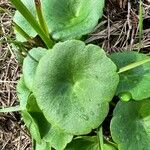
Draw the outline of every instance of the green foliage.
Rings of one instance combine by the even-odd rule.
[[[32,37],[34,37],[38,34],[36,32],[28,22],[22,15],[18,10],[15,12],[15,14],[13,20],[13,21],[21,27],[26,33]],[[22,0],[22,1],[24,4],[29,10],[32,15],[36,18],[35,15],[36,17],[36,11],[34,5],[34,1],[32,0]],[[16,38],[17,40],[22,42],[27,40],[19,33],[15,30]]]
[[[20,111],[23,119],[32,137],[35,144],[33,147],[36,150],[52,150],[50,149],[62,150],[150,150],[150,130],[150,72],[150,56],[135,52],[116,53],[110,56],[110,60],[101,48],[92,44],[86,45],[80,41],[70,39],[77,39],[86,34],[91,32],[102,15],[104,4],[104,0],[40,0],[35,1],[27,0],[10,0],[17,8],[14,18],[16,30],[16,37],[19,42],[18,47],[27,53],[27,58],[21,57],[23,59],[23,74],[18,82],[17,89],[17,93],[20,103],[20,107],[15,107],[0,109],[0,112]],[[108,127],[105,127],[105,122],[110,122],[110,116],[107,116],[109,111],[112,112],[111,105],[109,108],[109,103],[115,107],[111,124],[111,135],[104,139],[104,134],[108,132]],[[28,52],[23,46],[21,42],[27,40],[26,44],[33,42],[32,46],[38,46],[38,44],[45,48],[38,47],[33,49]],[[51,40],[51,35],[55,40],[64,41],[54,45],[55,42]],[[121,99],[116,106],[115,93]],[[113,143],[111,136],[117,144]],[[117,73],[117,66],[119,71]],[[114,101],[110,101],[114,98]]]
[[[33,81],[37,66],[38,66],[39,61],[42,57],[47,52],[46,49],[40,48],[35,48],[33,49],[29,52],[27,56],[24,60],[23,65],[23,69],[24,81],[28,89],[30,89],[31,92],[33,89]]]
[[[117,68],[113,62],[108,58],[103,50],[97,46],[91,44],[87,45],[80,41],[76,40],[69,40],[65,42],[59,42],[51,50],[46,50],[43,48],[35,48],[30,51],[23,62],[23,75],[17,85],[17,90],[21,108],[22,108],[21,113],[23,119],[33,138],[36,142],[35,149],[38,150],[43,146],[43,150],[47,150],[54,148],[57,150],[69,149],[74,150],[78,149],[89,150],[96,150],[100,149],[109,150],[115,150],[114,144],[103,143],[103,133],[101,130],[101,136],[87,137],[81,137],[80,135],[85,135],[91,132],[92,129],[95,129],[102,124],[108,113],[109,109],[109,103],[115,94],[118,83],[119,76],[117,72]],[[114,140],[119,146],[119,150],[126,146],[125,150],[129,147],[133,148],[133,147],[138,145],[138,138],[145,137],[142,142],[147,146],[148,136],[144,129],[145,127],[148,131],[148,122],[147,117],[145,123],[145,116],[149,115],[149,100],[142,100],[138,102],[120,102],[115,109],[111,125],[111,132]],[[131,80],[135,79],[137,81],[141,84],[135,88],[139,90],[145,88],[145,85],[150,86],[145,82],[149,80],[149,61],[142,66],[133,69],[134,64],[132,65],[132,69],[121,73],[119,85],[122,89],[118,88],[117,93],[122,101],[128,101],[132,98],[134,100],[137,93],[131,91],[130,86],[135,87],[131,85]],[[116,53],[111,56],[112,60],[117,64],[118,68],[128,65],[135,62],[137,60],[141,60],[150,57],[143,54],[139,54],[135,52],[128,53]],[[131,134],[131,144],[126,135],[126,131],[128,135],[131,130],[134,136],[138,137],[136,143],[132,143],[134,139]],[[140,96],[148,96],[147,91],[141,90]],[[130,79],[128,86],[126,86],[126,83]],[[137,123],[137,118],[141,120]],[[77,137],[73,139],[74,134]],[[128,80],[123,80],[127,77]],[[128,90],[123,89],[127,87]],[[139,128],[140,126],[140,130],[136,130]],[[139,116],[144,116],[140,118]]]
[[[29,96],[31,93],[30,91],[26,86],[24,82],[24,80],[23,75],[18,82],[17,87],[17,95],[20,102],[20,108],[21,106],[22,110],[26,110],[27,101]]]
[[[90,32],[91,32],[98,22],[98,20],[102,15],[103,14],[104,0],[60,0],[62,1],[54,0],[43,0],[41,1],[42,5],[42,8],[45,20],[46,20],[50,33],[54,39],[58,40],[62,40],[78,38]],[[14,17],[14,21],[24,30],[31,36],[34,37],[38,34],[35,31],[22,15],[21,15],[19,11],[16,11],[16,13]],[[22,0],[22,1],[36,19],[37,21],[37,15],[35,7],[34,1],[28,0]],[[26,40],[22,37],[16,32],[17,38],[20,42],[20,40],[23,41]]]
[[[144,64],[131,70],[124,72],[120,74],[120,81],[117,90],[116,94],[118,95],[119,94],[123,92],[127,92],[131,93],[133,99],[136,100],[140,100],[145,99],[149,97],[150,97],[150,62],[148,62]],[[121,68],[130,64],[134,62],[150,58],[150,56],[132,51],[131,52],[115,53],[112,56],[111,54],[111,58],[118,67],[119,68]]]
[[[76,138],[70,143],[68,145],[65,150],[101,150],[99,146],[99,144],[97,136],[94,136],[90,137],[86,136],[84,137],[80,137]],[[109,144],[104,143],[104,150],[117,150],[116,148]]]
[[[146,99],[148,100],[144,100],[137,102],[138,101],[122,102],[120,101],[117,105],[114,111],[113,116],[111,123],[111,133],[113,140],[117,143],[120,150],[150,150],[150,105],[150,99]]]
[[[47,142],[54,148],[60,150],[64,149],[68,143],[73,139],[73,135],[87,134],[93,129],[97,128],[103,121],[107,115],[109,108],[109,103],[113,97],[118,83],[118,75],[116,71],[116,67],[112,61],[107,57],[103,50],[96,46],[91,44],[86,46],[83,42],[75,40],[68,41],[56,44],[52,49],[47,51],[41,48],[32,49],[24,60],[23,65],[23,76],[18,83],[17,89],[21,105],[23,109],[21,112],[23,119],[32,136],[36,141],[38,147],[43,143]]]
[[[23,1],[17,0],[10,0],[15,6],[21,14],[25,20],[22,20],[23,22],[22,21],[23,25],[25,22],[23,21],[28,21],[28,22],[37,33],[41,38],[45,44],[46,44],[47,48],[51,48],[53,44],[53,42],[50,38],[44,31],[43,29],[36,20],[34,16],[22,2]],[[21,24],[18,24],[15,21],[16,26],[17,25],[17,29],[20,29],[16,31],[21,31],[20,33],[23,35],[25,35],[24,39],[25,38],[26,40],[27,36],[29,36],[27,32],[23,30]],[[28,0],[26,2],[27,4],[31,2],[31,3],[30,7],[32,4],[32,2]],[[29,31],[33,32],[32,31],[32,30],[29,29]],[[18,17],[17,19],[19,19]],[[28,25],[27,23],[26,25]]]
[[[111,100],[115,92],[118,82],[118,76],[116,72],[116,67],[112,61],[105,55],[104,51],[97,46],[93,45],[86,45],[80,41],[74,40],[56,44],[51,51],[42,57],[37,68],[35,77],[34,82],[34,89],[33,91],[36,98],[39,106],[43,112],[48,121],[59,127],[69,133],[77,135],[89,133],[93,129],[98,127],[103,121],[107,115],[109,106],[108,104]]]
[[[22,116],[24,121],[32,136],[32,138],[36,140],[37,148],[35,149],[39,150],[37,149],[42,146],[42,148],[44,143],[45,147],[46,147],[50,145],[55,148],[59,150],[64,149],[68,142],[69,143],[71,141],[73,136],[66,133],[56,127],[52,127],[50,123],[46,120],[42,112],[37,104],[35,97],[32,94],[26,97],[27,100],[26,103],[26,110],[22,110],[21,113]],[[24,96],[26,92],[24,87],[26,86],[24,84],[22,91],[21,95],[25,98]],[[43,147],[43,150],[47,150],[46,148],[44,149]],[[25,101],[23,100],[25,99],[20,99],[22,100]],[[23,91],[24,90],[24,93]]]
[[[37,144],[39,143],[35,142],[35,150],[51,150],[51,146],[50,143],[48,143],[44,141],[43,140],[41,144]]]

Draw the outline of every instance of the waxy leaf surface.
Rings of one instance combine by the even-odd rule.
[[[119,150],[150,150],[150,99],[146,99],[148,100],[142,100],[138,102],[137,101],[121,102],[122,101],[118,102],[118,103],[114,111],[113,116],[111,123],[111,134],[114,141],[118,144]]]
[[[109,108],[109,103],[112,99],[114,95],[118,82],[118,75],[116,71],[116,67],[112,61],[108,58],[103,50],[97,46],[93,45],[85,45],[82,41],[72,40],[56,44],[52,50],[42,57],[37,68],[34,83],[35,86],[33,91],[36,98],[39,106],[45,116],[50,123],[58,127],[68,133],[76,135],[89,133],[93,129],[98,127],[103,121],[107,115]]]

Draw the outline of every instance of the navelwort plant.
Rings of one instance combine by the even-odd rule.
[[[0,112],[20,111],[22,118],[30,132],[33,140],[33,149],[38,150],[51,150],[49,149],[63,150],[150,150],[150,60],[150,56],[140,53],[134,51],[121,53],[117,53],[107,56],[103,49],[98,46],[91,44],[85,45],[84,42],[77,40],[86,34],[92,31],[98,20],[102,15],[102,11],[104,4],[103,0],[50,0],[35,1],[23,0],[9,0],[15,5],[18,10],[14,17],[16,37],[18,41],[22,42],[26,40],[36,42],[33,38],[38,35],[45,44],[45,48],[39,47],[30,49],[23,61],[23,73],[17,85],[17,94],[20,102],[20,106],[0,109]],[[111,138],[106,138],[105,131],[104,120],[108,120],[108,113],[114,106],[113,116],[110,124]],[[113,101],[118,97],[120,101]],[[57,44],[53,44],[59,40]],[[25,43],[19,43],[22,45]]]

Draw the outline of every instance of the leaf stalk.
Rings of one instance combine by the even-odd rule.
[[[49,37],[49,33],[47,25],[45,20],[44,17],[42,10],[42,5],[40,0],[34,0],[35,2],[36,11],[38,16],[39,23],[41,27],[47,36],[48,37]]]
[[[148,58],[147,58],[143,60],[136,62],[130,64],[124,67],[120,68],[120,71],[119,69],[118,74],[122,73],[135,68],[144,64],[148,62],[150,62],[150,57]]]
[[[47,36],[43,30],[34,17],[24,4],[19,0],[10,0],[11,2],[22,15],[29,23],[41,38],[44,42],[46,44],[47,48],[52,48],[53,44],[54,44],[52,40]]]

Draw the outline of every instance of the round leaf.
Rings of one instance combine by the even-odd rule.
[[[73,40],[65,42],[56,44],[51,52],[47,53],[44,57],[42,57],[37,68],[34,83],[35,86],[33,91],[36,98],[39,106],[43,112],[48,121],[52,124],[64,130],[69,133],[77,135],[89,133],[93,129],[98,127],[103,121],[107,115],[109,107],[109,103],[114,95],[118,82],[118,75],[116,72],[116,67],[112,61],[107,57],[102,49],[97,46],[93,45],[89,45],[85,46],[84,42]]]
[[[42,1],[46,20],[51,33],[54,39],[61,40],[71,39],[78,38],[90,32],[91,32],[98,22],[98,20],[102,15],[103,14],[104,0],[62,0],[61,2],[57,0],[44,0],[46,1]]]
[[[134,101],[124,102],[119,101],[114,111],[113,118],[111,122],[111,133],[113,140],[117,143],[120,150],[150,150],[150,99],[146,100],[143,100],[138,102]]]
[[[101,18],[103,13],[104,1],[105,0],[60,0],[62,1],[54,0],[43,0],[41,1],[42,5],[42,10],[44,14],[44,17],[47,23],[49,31],[53,38],[57,40],[61,40],[72,39],[81,37],[81,36],[91,32],[98,22],[99,18]],[[22,28],[31,36],[33,37],[37,34],[36,33],[32,27],[30,25],[18,11],[17,10],[14,17],[14,21]],[[22,1],[33,15],[36,19],[37,18],[35,6],[34,1],[28,0],[22,0]],[[17,40],[22,41],[26,40],[22,37],[16,32],[17,38]]]
[[[124,92],[125,93],[131,93],[133,99],[136,100],[140,100],[145,99],[149,97],[150,97],[150,62],[149,62],[140,66],[125,72],[121,73],[120,76],[120,81],[117,90],[116,94],[119,95],[119,94]],[[144,55],[146,54],[141,54],[136,52],[131,51],[133,52],[115,53],[112,56],[111,54],[111,58],[118,67],[119,68],[121,68],[130,64],[134,62],[142,60],[148,58],[149,56]]]
[[[37,66],[38,66],[39,61],[44,55],[45,53],[46,55],[47,50],[43,48],[33,48],[30,52],[29,50],[28,56],[24,59],[23,66],[23,70],[24,80],[27,87],[32,91],[33,87],[33,82]]]

